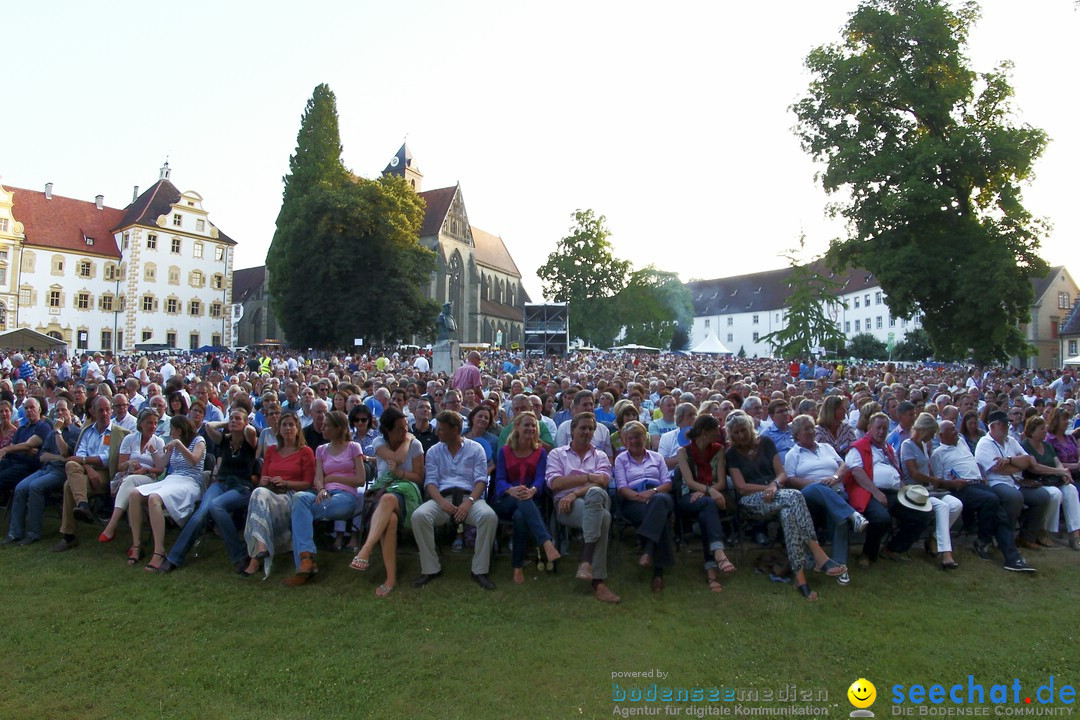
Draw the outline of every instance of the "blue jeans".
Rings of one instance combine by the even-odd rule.
[[[204,532],[213,508],[219,504],[228,513],[238,509],[246,509],[250,490],[227,490],[222,482],[214,482],[205,491],[198,506],[183,528],[167,557],[168,561],[175,566],[182,565],[187,554],[196,541]],[[231,528],[235,535],[235,529],[230,515],[227,523],[219,524],[224,534]],[[241,560],[234,561],[230,551],[230,560],[235,564]]]
[[[512,551],[512,568],[520,568],[524,567],[525,550],[530,534],[539,546],[552,538],[541,516],[539,508],[533,500],[521,501],[505,492],[502,497],[496,502],[495,511],[502,520],[513,520]]]
[[[248,560],[247,549],[242,530],[238,530],[233,518],[233,513],[239,510],[246,512],[252,490],[250,486],[241,486],[229,489],[220,494],[209,507],[211,518],[221,534],[227,553],[230,564],[237,567]],[[206,503],[205,494],[202,503]]]
[[[66,477],[64,467],[61,463],[57,466],[46,466],[24,478],[15,486],[8,536],[19,540],[25,536],[40,540],[43,535],[43,521],[45,498],[46,493],[62,489]]]
[[[317,520],[345,520],[351,518],[356,512],[357,501],[354,495],[343,490],[332,490],[329,499],[316,503],[316,495],[311,492],[299,492],[294,496],[291,513],[292,541],[295,565],[299,569],[301,552],[316,553],[313,523]]]
[[[847,520],[856,512],[840,494],[833,489],[821,483],[816,483],[803,487],[801,491],[812,514],[816,511],[824,511],[828,519],[828,524],[832,531],[832,547],[831,558],[841,564],[846,564],[848,559],[849,537],[850,525]]]

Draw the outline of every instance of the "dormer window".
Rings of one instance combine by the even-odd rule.
[[[94,244],[94,240],[93,238],[88,236],[84,236],[84,240],[86,245],[89,246],[93,246]]]

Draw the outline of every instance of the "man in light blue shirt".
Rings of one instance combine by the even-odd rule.
[[[95,397],[88,410],[92,423],[85,428],[80,435],[74,455],[65,464],[66,481],[63,487],[63,510],[60,531],[63,538],[51,549],[55,552],[62,552],[77,546],[78,540],[74,533],[76,518],[84,522],[93,522],[94,518],[88,503],[88,488],[100,492],[107,487],[109,454],[112,441],[119,442],[121,435],[126,434],[121,427],[113,433],[110,412],[110,398],[100,395]]]
[[[484,499],[488,482],[486,453],[480,444],[461,435],[462,417],[454,411],[445,410],[438,415],[437,433],[440,441],[429,450],[425,459],[425,492],[430,499],[414,511],[411,522],[413,533],[420,551],[422,573],[413,584],[420,588],[441,575],[442,571],[435,547],[434,528],[451,521],[475,526],[477,531],[472,567],[472,579],[484,589],[493,590],[495,586],[488,576],[491,550],[498,523],[497,516]]]

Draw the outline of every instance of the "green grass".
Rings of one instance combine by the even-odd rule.
[[[530,571],[524,587],[510,583],[509,557],[498,555],[491,574],[499,589],[486,593],[468,580],[468,555],[444,555],[444,576],[420,591],[410,586],[420,567],[411,544],[402,552],[399,589],[385,602],[372,595],[383,576],[378,559],[366,575],[348,569],[349,554],[320,553],[320,581],[294,590],[279,585],[291,569],[291,556],[279,556],[269,582],[229,573],[220,540],[207,539],[202,557],[166,577],[124,566],[124,530],[113,544],[101,547],[84,525],[79,548],[59,555],[47,552],[55,536],[28,548],[2,547],[0,601],[8,618],[0,667],[0,718],[524,718],[611,717],[612,672],[658,669],[669,674],[666,683],[681,686],[826,690],[832,716],[850,712],[844,693],[854,679],[865,676],[878,686],[877,717],[888,715],[888,688],[897,683],[965,682],[969,673],[986,686],[1018,677],[1027,689],[1049,680],[1076,685],[1076,590],[1080,585],[1080,555],[1064,549],[1029,554],[1038,576],[1016,576],[959,548],[960,571],[945,574],[919,552],[908,565],[881,562],[843,588],[819,575],[810,577],[822,600],[807,604],[790,585],[774,584],[751,571],[753,551],[732,554],[740,568],[718,596],[708,592],[702,579],[696,542],[683,552],[661,595],[650,593],[647,572],[637,568],[630,540],[617,546],[609,584],[624,598],[619,607],[600,605],[572,575],[568,562],[556,576]]]

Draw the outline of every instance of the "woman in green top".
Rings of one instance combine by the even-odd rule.
[[[1024,474],[1026,483],[1039,483],[1052,497],[1048,505],[1045,529],[1039,536],[1038,544],[1053,548],[1054,544],[1048,533],[1058,533],[1060,526],[1060,511],[1063,504],[1065,508],[1066,530],[1070,537],[1070,546],[1075,548],[1080,546],[1080,525],[1080,501],[1076,487],[1072,482],[1071,473],[1063,466],[1051,444],[1045,441],[1047,434],[1046,420],[1038,415],[1030,417],[1025,425],[1022,445],[1025,451],[1032,455],[1039,464],[1058,469],[1057,473],[1049,475],[1038,475],[1025,470]]]

